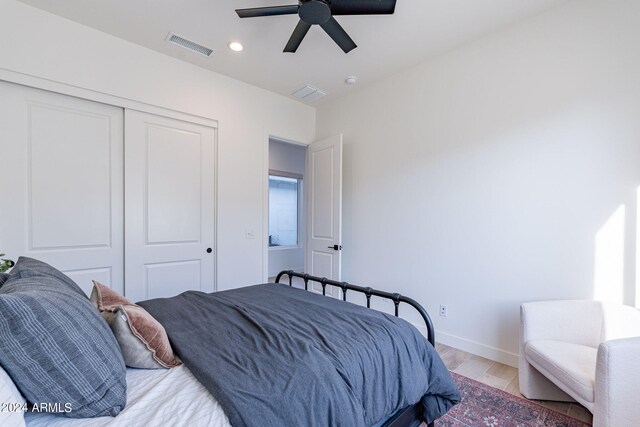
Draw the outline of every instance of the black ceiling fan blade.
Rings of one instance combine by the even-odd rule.
[[[292,5],[290,6],[284,6],[262,7],[258,8],[236,9],[236,12],[240,18],[262,17],[269,16],[281,15],[298,14],[299,5]]]
[[[355,43],[346,32],[335,19],[336,18],[331,17],[327,22],[320,25],[325,31],[340,47],[346,54],[358,46]]]
[[[311,28],[311,24],[309,24],[301,20],[300,20],[297,25],[292,34],[283,52],[295,53],[309,30]]]
[[[332,15],[361,15],[384,14],[393,14],[395,10],[396,0],[332,0],[330,8],[331,8]]]

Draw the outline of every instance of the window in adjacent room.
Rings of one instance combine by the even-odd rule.
[[[278,175],[277,172],[270,171],[269,180],[269,247],[295,246],[299,246],[299,232],[302,179],[294,174]]]

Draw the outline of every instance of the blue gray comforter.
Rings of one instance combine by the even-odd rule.
[[[434,349],[422,335],[406,321],[366,308],[279,284],[265,284],[210,294],[190,291],[172,298],[148,300],[139,303],[164,326],[175,351],[194,375],[212,394],[222,407],[234,427],[331,426],[360,427],[370,426],[401,409],[422,400],[427,423],[443,415],[460,399],[456,385]]]

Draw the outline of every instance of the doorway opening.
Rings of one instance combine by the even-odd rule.
[[[303,273],[305,269],[306,218],[305,189],[306,160],[307,150],[306,146],[284,141],[271,137],[268,146],[268,237],[267,241],[268,249],[268,276],[270,281],[275,280],[275,276],[282,270],[291,270]]]

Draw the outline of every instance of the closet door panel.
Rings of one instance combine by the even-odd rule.
[[[27,166],[30,171],[28,175],[30,235],[29,250],[46,250],[109,247],[111,240],[111,196],[110,185],[113,178],[110,162],[111,142],[111,116],[103,114],[96,114],[87,109],[63,109],[55,105],[36,104],[31,102],[28,109],[29,133]]]
[[[201,225],[201,169],[200,158],[204,142],[200,133],[150,125],[147,130],[147,203],[146,228],[148,245],[170,243],[196,243],[200,241],[202,233]]]
[[[152,298],[172,296],[188,290],[211,292],[215,289],[215,139],[215,128],[126,109],[125,150],[126,161],[125,168],[125,245],[126,249],[125,266],[125,293],[128,298],[135,301]]]
[[[23,255],[43,260],[62,270],[78,283],[85,292],[90,293],[93,278],[119,291],[123,289],[123,112],[120,108],[8,83],[0,82],[0,143],[2,147],[5,192],[0,210],[0,248],[13,258]]]

